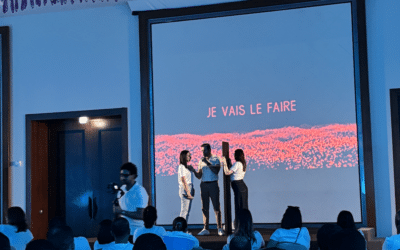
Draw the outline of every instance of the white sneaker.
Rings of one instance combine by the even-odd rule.
[[[222,228],[219,228],[218,230],[218,234],[219,236],[223,236],[224,234],[224,230],[223,232]]]
[[[210,233],[207,229],[203,229],[202,231],[198,233],[199,236],[203,236],[211,234]]]

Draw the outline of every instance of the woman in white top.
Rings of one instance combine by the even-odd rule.
[[[395,219],[395,223],[397,231],[397,234],[386,238],[382,248],[382,250],[396,250],[400,249],[400,210],[396,212]]]
[[[177,249],[183,250],[202,249],[199,244],[199,240],[197,238],[190,234],[186,233],[187,231],[187,223],[185,219],[181,217],[178,217],[174,219],[173,224],[173,230],[172,232],[168,232],[167,235],[163,236],[163,240],[166,245],[168,250]]]
[[[248,209],[248,189],[246,185],[243,180],[245,175],[247,166],[243,150],[238,148],[234,153],[234,157],[236,161],[234,165],[229,169],[227,162],[225,158],[222,159],[225,174],[230,176],[231,183],[234,194],[235,210],[235,225],[237,220],[238,212],[242,209]]]
[[[143,234],[151,233],[157,235],[161,237],[167,234],[166,230],[162,227],[160,226],[156,226],[155,223],[157,219],[157,211],[155,207],[151,206],[147,206],[143,211],[143,215],[144,227],[139,228],[135,230],[133,237],[133,242],[135,242],[138,237]]]
[[[306,250],[310,249],[310,242],[311,240],[308,229],[306,227],[302,227],[302,220],[301,213],[298,207],[288,206],[283,216],[281,223],[281,228],[279,228],[272,234],[268,243],[267,248],[277,247],[277,248],[282,249],[295,250],[293,249],[302,250]]]
[[[249,210],[247,209],[242,209],[241,211],[240,209],[237,219],[237,225],[234,234],[230,235],[227,239],[227,243],[223,248],[223,250],[229,250],[229,244],[232,239],[236,236],[241,236],[251,241],[251,245],[253,250],[258,249],[265,247],[265,242],[259,232],[254,230],[253,227],[253,223],[252,216]]]
[[[7,212],[7,225],[0,225],[0,232],[7,236],[9,238],[11,247],[13,247],[17,250],[25,250],[27,244],[33,239],[33,235],[30,231],[26,222],[25,215],[24,211],[19,207],[10,207]]]
[[[194,197],[194,190],[192,182],[193,178],[193,172],[188,170],[188,163],[191,159],[191,155],[189,151],[183,150],[180,154],[180,163],[178,167],[178,177],[179,191],[179,195],[181,199],[181,206],[180,217],[181,217],[188,221],[189,213],[191,209],[192,201]]]

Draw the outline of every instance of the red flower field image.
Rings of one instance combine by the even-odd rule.
[[[230,158],[234,161],[233,154],[235,149],[240,148],[244,150],[249,170],[256,171],[259,169],[280,169],[289,170],[304,169],[335,168],[358,167],[357,140],[357,131],[356,124],[330,124],[332,125],[309,127],[311,128],[289,127],[274,129],[258,130],[246,133],[218,133],[206,135],[183,134],[171,135],[155,135],[155,174],[163,176],[169,176],[177,174],[179,162],[179,155],[182,150],[189,150],[193,156],[192,161],[189,163],[196,169],[202,154],[200,146],[204,143],[209,143],[212,148],[212,153],[218,156],[222,155],[221,149],[223,141],[228,142],[230,147]]]

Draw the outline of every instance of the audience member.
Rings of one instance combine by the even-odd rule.
[[[97,237],[97,239],[94,244],[94,250],[100,250],[111,245],[115,244],[114,240],[114,236],[113,236],[111,231],[112,225],[112,221],[108,219],[107,219],[100,222],[100,228]]]
[[[251,249],[259,249],[265,246],[265,242],[259,232],[254,230],[253,227],[253,222],[251,212],[247,209],[241,209],[239,212],[238,217],[236,221],[237,226],[234,233],[227,238],[227,243],[224,247],[223,250],[228,250],[229,248],[230,243],[233,238],[238,236],[243,237],[249,240],[251,244]]]
[[[267,248],[276,247],[283,249],[310,249],[310,241],[311,239],[307,228],[302,226],[302,218],[300,210],[298,207],[288,206],[283,216],[281,223],[281,228],[277,229],[271,236]]]
[[[386,238],[382,248],[382,250],[396,250],[400,249],[400,210],[396,212],[395,219],[395,223],[397,231],[397,234]]]
[[[50,227],[47,233],[47,240],[50,241],[57,250],[73,250],[75,249],[73,233],[72,229],[68,226],[64,225],[60,225],[56,226]]]
[[[11,250],[10,242],[7,236],[2,233],[0,233],[0,250]]]
[[[26,250],[56,250],[52,243],[47,240],[41,239],[37,240],[34,240],[28,243],[26,247]]]
[[[135,242],[138,237],[143,234],[150,233],[152,233],[157,235],[161,237],[167,234],[164,228],[160,226],[155,226],[155,223],[157,219],[157,212],[155,207],[151,206],[147,206],[144,210],[143,215],[144,227],[139,228],[135,230],[133,237],[133,242]]]
[[[244,236],[234,236],[230,242],[229,245],[229,250],[251,250],[255,248],[252,248],[252,243],[250,239],[248,237]]]
[[[329,250],[364,250],[366,249],[366,245],[364,237],[356,230],[354,229],[343,229],[333,235],[332,234],[331,242]]]
[[[74,242],[75,250],[91,250],[88,240],[84,237],[80,237],[74,237]],[[66,218],[57,216],[50,220],[48,228],[48,230],[50,230],[54,228],[58,228],[63,226],[67,226],[67,224],[65,219]]]
[[[350,229],[357,230],[354,220],[353,216],[350,211],[342,210],[339,214],[337,220],[337,224],[343,229]],[[367,245],[363,232],[360,230],[357,231],[361,234],[365,241],[365,245]],[[367,249],[366,247],[365,249]]]
[[[132,250],[133,246],[128,240],[130,235],[130,226],[129,222],[126,218],[122,217],[119,217],[113,221],[111,229],[111,232],[114,237],[115,241],[115,243],[103,248],[103,250]]]
[[[26,246],[33,238],[33,236],[27,225],[24,211],[19,207],[10,207],[7,212],[7,218],[6,216],[7,225],[0,225],[0,232],[7,236],[10,242],[11,247],[15,247],[15,250],[25,250]]]
[[[197,238],[187,233],[186,234],[187,228],[187,221],[182,217],[178,217],[174,219],[173,224],[173,231],[168,233],[162,237],[164,242],[169,250],[172,249],[177,248],[174,246],[180,246],[179,250],[190,250],[194,248],[200,248],[199,242]]]
[[[141,235],[136,239],[135,244],[133,248],[133,250],[167,250],[166,246],[161,237],[152,233],[147,233]]]
[[[334,224],[325,224],[318,230],[317,235],[317,241],[319,249],[320,250],[329,250],[329,246],[331,245],[331,240],[333,235],[338,232],[342,230],[343,229],[339,226]]]

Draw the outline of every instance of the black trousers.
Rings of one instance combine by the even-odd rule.
[[[213,205],[216,218],[217,227],[222,229],[221,211],[219,198],[220,200],[220,190],[218,185],[218,181],[215,181],[211,182],[201,182],[200,186],[202,206],[204,228],[209,230],[209,208],[210,198]]]
[[[239,180],[237,181],[232,181],[231,184],[234,194],[235,212],[235,227],[238,216],[238,214],[241,209],[248,209],[248,189],[246,185],[243,180]]]

